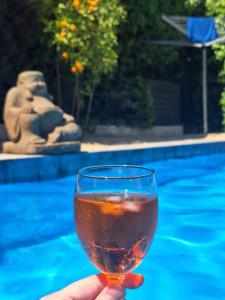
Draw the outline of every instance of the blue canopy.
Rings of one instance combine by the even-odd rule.
[[[202,18],[194,17],[189,17],[187,20],[187,35],[189,39],[193,42],[206,42],[211,41],[217,38],[217,33],[215,25],[215,21],[214,18],[208,17],[200,17]]]

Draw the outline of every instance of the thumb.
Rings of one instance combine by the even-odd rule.
[[[112,287],[107,287],[109,286],[105,287],[97,297],[96,300],[123,300],[125,297],[125,289],[122,288],[118,286]]]

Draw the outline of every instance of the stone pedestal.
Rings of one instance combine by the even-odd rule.
[[[32,144],[25,145],[21,144],[17,144],[12,142],[4,142],[2,148],[4,153],[21,154],[44,154],[42,155],[49,154],[58,154],[75,153],[80,151],[80,141],[72,141],[68,142],[63,142],[51,144],[38,145]]]

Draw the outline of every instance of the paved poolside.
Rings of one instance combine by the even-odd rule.
[[[225,141],[225,133],[211,133],[207,135],[185,135],[181,137],[174,139],[170,139],[152,140],[146,137],[146,139],[142,138],[141,140],[137,138],[136,139],[122,138],[102,138],[98,137],[94,138],[88,138],[82,143],[81,147],[81,151],[95,152],[96,151],[108,151],[130,149],[150,148],[161,147],[175,146],[182,145],[187,145],[196,144]]]
[[[81,147],[81,152],[89,152],[110,151],[134,149],[153,148],[174,146],[187,145],[207,143],[214,142],[225,142],[225,133],[211,133],[205,136],[201,135],[185,135],[181,137],[175,139],[161,140],[151,140],[147,136],[146,139],[142,138],[141,140],[137,138],[114,138],[88,137],[82,142]],[[40,157],[43,155],[22,155],[8,154],[0,153],[0,160],[4,160],[23,159],[29,157],[29,158],[36,157]]]

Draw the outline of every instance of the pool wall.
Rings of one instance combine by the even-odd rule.
[[[81,152],[73,154],[30,157],[29,156],[16,159],[0,159],[0,183],[7,183],[31,181],[38,181],[57,178],[75,174],[79,168],[90,165],[107,164],[140,164],[155,161],[177,158],[183,158],[221,153],[225,153],[225,142],[211,142],[207,143],[203,143],[187,145],[170,146],[123,150],[92,152]]]

